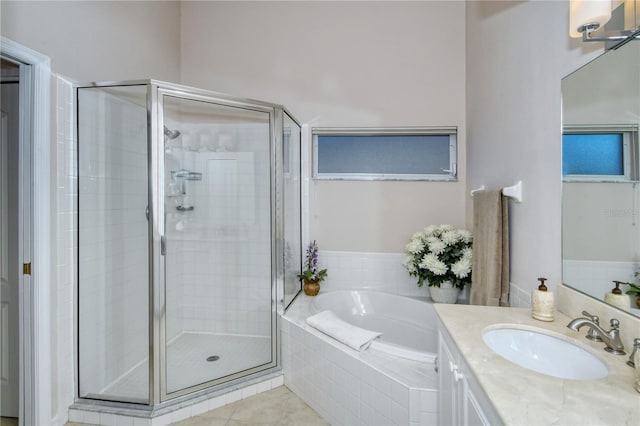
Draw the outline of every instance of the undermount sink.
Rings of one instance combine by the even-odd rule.
[[[551,376],[565,379],[582,380],[595,380],[608,376],[608,368],[606,364],[590,352],[569,341],[551,335],[541,330],[537,331],[527,329],[505,326],[498,328],[494,328],[484,331],[483,340],[494,352],[506,359],[520,366],[536,372]]]

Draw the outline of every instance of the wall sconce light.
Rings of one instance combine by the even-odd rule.
[[[570,36],[574,38],[582,37],[583,42],[611,42],[616,43],[606,48],[615,48],[631,40],[640,40],[640,0],[570,0]],[[603,28],[611,19],[613,10],[621,6],[621,10],[624,15],[624,29],[617,31],[604,30]]]

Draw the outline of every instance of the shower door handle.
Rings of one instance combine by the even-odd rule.
[[[161,255],[165,256],[166,254],[166,238],[163,234],[160,239],[161,245]]]

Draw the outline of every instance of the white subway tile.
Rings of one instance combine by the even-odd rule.
[[[257,386],[255,385],[250,385],[241,389],[242,393],[242,399],[245,399],[254,395],[256,395],[257,391]]]
[[[392,386],[393,380],[386,375],[377,371],[374,376],[374,386],[376,390],[381,392],[388,397],[392,397]]]
[[[357,414],[356,414],[351,411],[347,410],[344,414],[345,416],[345,420],[343,424],[353,426],[357,426],[362,424],[359,420],[359,418]]]
[[[409,423],[409,414],[407,408],[394,401],[392,403],[392,415],[391,417],[395,425],[405,425]]]
[[[362,402],[372,407],[376,406],[374,387],[368,383],[360,382],[360,397]]]
[[[197,416],[206,412],[210,410],[208,401],[206,400],[195,404],[191,406],[191,416]]]
[[[431,413],[421,412],[420,424],[424,426],[438,426],[438,418],[437,413]]]
[[[424,390],[420,392],[420,411],[425,412],[437,413],[438,409],[438,391],[428,391]]]
[[[376,407],[374,414],[375,422],[376,425],[391,425],[392,423],[390,416],[387,416],[381,411]]]
[[[256,385],[256,392],[259,393],[265,392],[271,389],[271,383],[270,379],[265,381],[261,382]],[[286,375],[283,375],[283,379],[286,378]],[[285,348],[283,348],[284,352]]]
[[[374,387],[374,392],[375,408],[377,412],[379,412],[387,418],[391,419],[391,408],[392,404],[391,397],[385,394],[381,391]]]
[[[118,426],[133,426],[134,424],[134,417],[121,415],[115,415],[114,418],[115,424]]]
[[[409,392],[409,406],[410,422],[420,422],[421,402],[421,391],[416,389],[411,389]]]
[[[171,414],[165,414],[165,415],[154,417],[151,422],[152,426],[166,426],[170,424],[171,422]]]
[[[191,407],[189,406],[190,407],[185,407],[174,411],[170,413],[171,417],[171,423],[179,422],[188,418],[191,417]]]
[[[367,425],[376,425],[375,409],[370,405],[361,402],[360,407],[360,420],[362,424]]]
[[[69,409],[68,417],[70,422],[83,423],[84,423],[84,418],[83,416],[84,412],[79,410],[73,409]]]
[[[222,396],[215,397],[208,400],[208,411],[213,410],[223,406],[226,405],[226,396],[224,395],[220,395]]]
[[[117,425],[116,420],[116,415],[110,413],[100,412],[99,415],[99,424],[105,426],[115,426]]]
[[[377,374],[379,374],[378,372],[371,367],[363,363],[360,363],[359,374],[360,379],[365,383],[369,384],[369,385],[373,386]]]
[[[271,380],[271,385],[272,389],[284,385],[284,379],[283,375],[279,375]]]
[[[82,423],[93,424],[99,424],[100,422],[100,414],[99,412],[91,411],[84,411],[83,414],[83,418]],[[71,418],[70,421],[72,421]]]
[[[133,417],[133,426],[151,426],[152,422],[150,418],[137,417]]]
[[[392,400],[400,404],[403,408],[408,409],[409,405],[409,391],[408,387],[394,380],[392,382]]]

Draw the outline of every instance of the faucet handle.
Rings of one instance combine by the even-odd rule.
[[[585,337],[590,340],[597,342],[602,342],[603,340],[598,334],[595,329],[591,328],[590,328]],[[582,310],[582,315],[588,316],[590,320],[597,325],[599,325],[599,317],[591,314],[585,310]]]
[[[613,318],[610,320],[610,324],[612,328],[612,330],[617,330],[619,327],[619,320]]]
[[[634,361],[635,355],[638,350],[640,350],[640,338],[635,338],[633,342],[633,350],[626,364],[635,369],[636,366]]]

